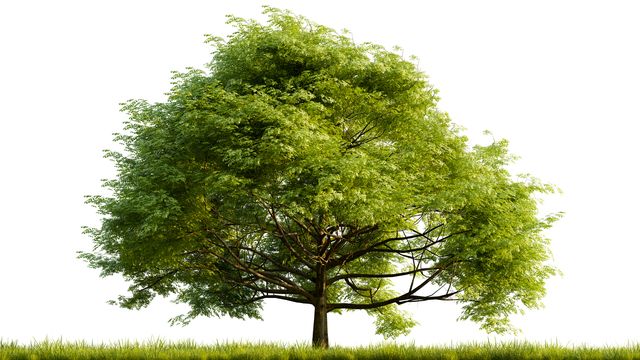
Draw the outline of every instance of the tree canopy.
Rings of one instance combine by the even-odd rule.
[[[313,344],[328,346],[327,312],[362,309],[374,316],[377,333],[392,337],[407,333],[415,323],[398,305],[431,300],[454,300],[462,303],[462,318],[477,321],[486,331],[508,331],[510,314],[541,305],[545,281],[556,270],[547,264],[550,254],[543,232],[557,217],[539,217],[537,197],[554,189],[531,177],[513,177],[506,168],[512,159],[504,139],[488,145],[469,147],[465,136],[437,106],[437,91],[413,62],[376,44],[355,44],[350,37],[289,12],[266,7],[267,23],[229,17],[236,31],[225,39],[207,36],[215,51],[205,70],[191,69],[174,75],[174,84],[165,102],[129,101],[122,105],[130,120],[115,140],[124,146],[124,151],[106,151],[118,170],[117,177],[104,183],[111,195],[91,196],[88,200],[103,216],[100,228],[86,228],[95,245],[94,251],[79,255],[104,275],[121,274],[130,284],[130,293],[114,302],[129,309],[147,306],[156,295],[171,296],[191,307],[189,312],[172,320],[185,323],[198,316],[226,316],[259,319],[263,299],[278,299],[314,306]]]

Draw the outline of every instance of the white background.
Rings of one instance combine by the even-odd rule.
[[[640,116],[640,10],[634,1],[375,1],[271,1],[266,3],[293,11],[338,30],[348,28],[357,42],[367,41],[404,48],[405,54],[419,56],[419,65],[441,91],[440,108],[448,112],[456,123],[465,127],[473,142],[492,141],[480,135],[485,128],[510,141],[512,152],[522,157],[513,171],[531,173],[562,188],[565,193],[547,198],[542,212],[565,211],[566,215],[547,235],[552,238],[553,262],[565,275],[549,280],[546,308],[513,318],[522,332],[517,339],[571,345],[622,345],[640,340],[638,204],[640,200],[637,139]],[[187,327],[170,327],[166,321],[186,309],[162,299],[140,311],[123,310],[105,303],[125,291],[127,285],[118,277],[102,279],[75,256],[77,250],[91,250],[91,240],[81,234],[81,225],[98,225],[98,217],[82,196],[101,192],[100,179],[114,176],[112,163],[102,158],[102,149],[112,148],[112,133],[120,130],[124,117],[117,104],[133,97],[161,102],[169,88],[170,71],[207,63],[211,49],[203,43],[203,34],[227,35],[224,14],[262,19],[260,1],[2,1],[0,11],[0,339],[26,343],[44,338],[101,342],[163,338],[169,340],[191,339],[208,343],[245,340],[296,343],[310,341],[312,308],[280,303],[266,303],[263,322],[200,318]],[[446,344],[491,339],[473,323],[456,321],[460,309],[453,303],[424,303],[409,307],[421,325],[400,341],[421,344]],[[330,316],[330,340],[333,344],[354,345],[381,342],[366,315]]]

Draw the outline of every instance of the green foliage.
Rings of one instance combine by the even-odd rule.
[[[104,275],[121,274],[131,283],[129,296],[122,296],[115,302],[130,309],[148,305],[155,295],[175,295],[177,301],[190,305],[190,312],[173,320],[184,323],[197,316],[259,317],[262,300],[272,298],[315,305],[325,297],[329,311],[365,309],[376,318],[377,332],[386,336],[405,334],[415,323],[396,305],[425,300],[458,300],[464,304],[462,318],[478,321],[487,331],[508,331],[508,315],[540,305],[546,279],[556,271],[546,264],[549,257],[548,242],[541,234],[557,217],[538,218],[536,195],[552,192],[553,188],[529,177],[514,179],[505,168],[512,160],[504,140],[471,149],[447,115],[437,108],[437,92],[413,63],[375,44],[354,44],[351,39],[289,12],[266,7],[267,25],[230,16],[236,31],[226,39],[207,37],[215,50],[206,70],[191,69],[174,75],[173,87],[166,102],[151,104],[142,100],[131,100],[121,106],[131,119],[115,140],[124,146],[124,152],[106,151],[118,169],[118,178],[103,183],[113,194],[87,198],[103,216],[101,228],[84,230],[95,242],[95,251],[79,255]],[[407,278],[408,290],[397,291],[393,279]]]

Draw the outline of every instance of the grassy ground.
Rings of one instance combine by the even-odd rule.
[[[43,342],[26,346],[15,343],[0,341],[0,360],[11,359],[196,359],[356,359],[480,359],[640,359],[640,344],[626,347],[579,347],[569,348],[556,345],[540,345],[524,343],[498,344],[477,344],[448,347],[386,346],[347,348],[335,347],[325,351],[303,346],[287,346],[264,344],[255,345],[249,344],[228,344],[209,346],[200,346],[190,342],[176,343],[168,343],[161,341],[145,343],[121,343],[106,345],[94,345],[83,343]]]

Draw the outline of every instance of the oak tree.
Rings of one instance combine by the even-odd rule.
[[[350,37],[286,11],[265,7],[268,23],[229,17],[236,31],[225,39],[207,36],[215,51],[206,70],[189,69],[176,75],[166,101],[152,104],[140,99],[122,104],[130,119],[116,141],[123,145],[123,151],[106,151],[117,167],[117,177],[104,183],[111,195],[87,198],[102,213],[101,227],[86,229],[96,248],[79,256],[104,275],[121,274],[130,284],[130,293],[114,302],[129,309],[147,306],[156,295],[171,296],[190,307],[190,311],[172,320],[185,323],[198,316],[229,316],[239,318],[259,318],[264,299],[275,299],[313,306],[313,346],[328,347],[327,313],[362,309],[375,318],[377,333],[390,337],[406,334],[415,323],[398,305],[435,300],[452,300],[462,303],[462,318],[478,322],[488,331],[508,331],[510,314],[541,305],[546,279],[556,271],[547,264],[550,254],[543,232],[557,216],[539,217],[538,197],[554,189],[530,177],[514,177],[506,168],[512,159],[504,140],[473,148],[437,104],[437,91],[412,61],[373,43],[356,44]]]

